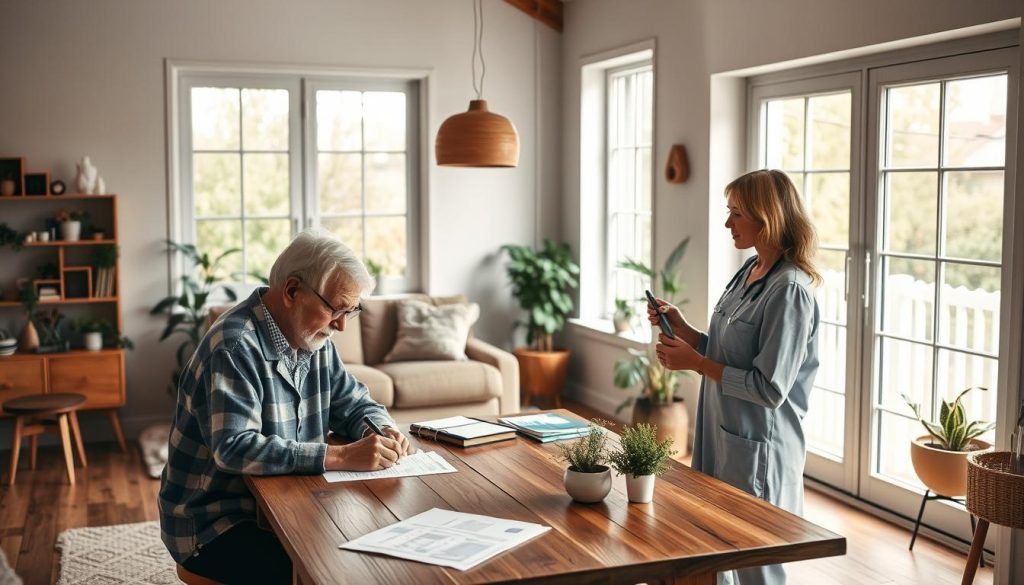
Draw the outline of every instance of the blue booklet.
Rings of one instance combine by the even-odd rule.
[[[567,417],[554,413],[542,413],[540,414],[499,418],[499,422],[512,426],[524,434],[533,438],[545,438],[560,435],[565,435],[559,438],[572,438],[589,432],[590,424],[586,421]]]

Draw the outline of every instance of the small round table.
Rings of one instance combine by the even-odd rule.
[[[8,485],[14,486],[20,452],[21,440],[29,436],[31,445],[30,458],[31,469],[36,469],[37,435],[44,433],[58,434],[61,438],[68,479],[71,485],[75,485],[74,461],[72,453],[70,433],[74,435],[75,444],[83,467],[87,467],[87,463],[77,417],[77,408],[87,400],[85,396],[75,393],[56,393],[24,396],[5,401],[1,406],[6,413],[16,416]]]

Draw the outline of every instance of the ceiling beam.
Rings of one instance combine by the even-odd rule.
[[[505,0],[505,2],[517,8],[526,13],[535,19],[551,27],[558,32],[562,32],[562,0]]]

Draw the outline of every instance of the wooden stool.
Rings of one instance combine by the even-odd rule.
[[[221,583],[200,575],[193,573],[178,563],[176,566],[176,573],[178,578],[187,585],[222,585]]]
[[[9,484],[14,486],[20,452],[21,441],[25,436],[30,438],[30,459],[31,469],[36,469],[37,435],[44,433],[58,434],[61,438],[68,479],[71,485],[75,485],[74,463],[68,426],[74,437],[79,457],[83,467],[88,467],[76,413],[78,406],[86,400],[84,395],[73,393],[56,393],[25,396],[5,401],[2,406],[4,411],[15,416],[15,428],[11,458]]]

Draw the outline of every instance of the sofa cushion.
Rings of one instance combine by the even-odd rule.
[[[393,381],[388,375],[377,369],[367,366],[359,364],[345,364],[346,370],[358,380],[367,386],[371,398],[382,405],[391,408],[394,404],[394,399],[395,395]]]
[[[408,298],[397,303],[397,336],[394,346],[384,358],[384,362],[438,360],[466,360],[466,343],[470,328],[479,316],[479,306],[475,303],[462,303],[437,306]]]
[[[361,326],[360,322],[361,316],[357,316],[347,322],[344,331],[335,331],[332,335],[331,339],[341,360],[346,364],[365,364],[361,333],[360,334]]]
[[[474,361],[414,361],[381,364],[376,367],[391,377],[394,387],[394,408],[408,408],[483,401],[502,396],[502,380],[499,371],[490,365]]]
[[[438,305],[465,302],[465,297],[460,295],[449,297],[432,297],[422,294],[405,294],[389,296],[373,296],[362,300],[363,310],[359,317],[360,327],[362,339],[363,363],[368,365],[375,366],[383,361],[384,357],[394,345],[397,334],[397,301],[405,299],[411,299]]]

